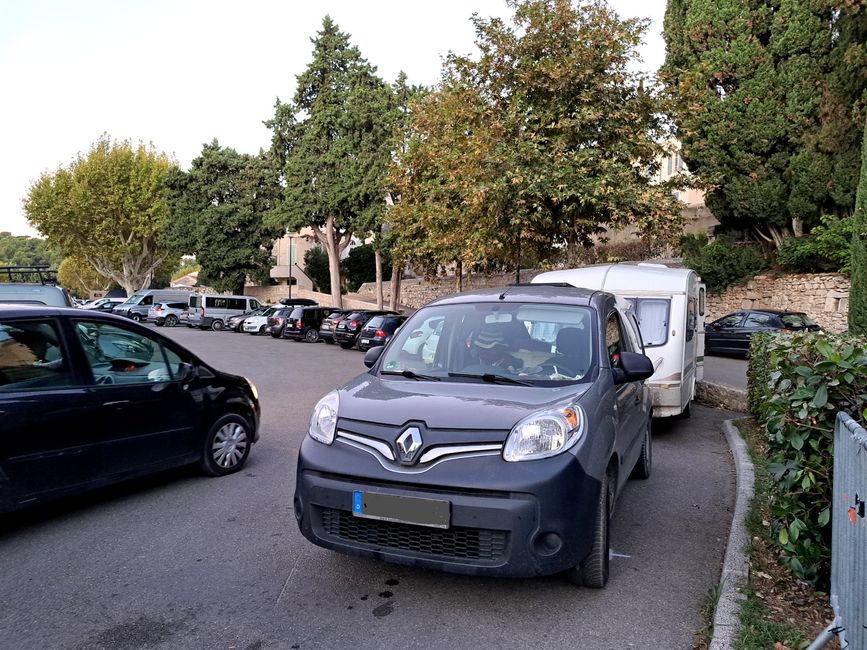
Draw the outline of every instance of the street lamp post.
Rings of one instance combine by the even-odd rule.
[[[291,234],[289,237],[289,276],[288,280],[289,288],[289,299],[293,298],[292,297],[292,266],[293,262],[292,258],[293,240],[294,238]]]

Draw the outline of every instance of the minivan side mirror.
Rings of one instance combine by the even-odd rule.
[[[384,350],[384,346],[377,346],[369,349],[366,353],[364,359],[364,365],[369,368],[372,368],[376,363]]]
[[[655,370],[652,362],[646,355],[628,351],[622,351],[620,355],[620,367],[613,369],[613,375],[615,384],[621,384],[644,380],[652,376]]]

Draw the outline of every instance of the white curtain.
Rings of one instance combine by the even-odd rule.
[[[665,343],[667,339],[669,300],[642,299],[637,301],[637,316],[645,346],[660,345]]]

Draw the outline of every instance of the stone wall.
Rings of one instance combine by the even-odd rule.
[[[245,294],[257,298],[262,304],[277,304],[282,298],[289,298],[288,285],[277,285],[275,286],[245,286]],[[292,286],[292,298],[307,298],[315,300],[320,305],[329,307],[332,303],[331,294],[316,292]],[[350,298],[343,296],[343,307],[350,309],[375,309],[377,304],[366,301]]]
[[[843,332],[847,327],[848,297],[850,279],[842,274],[824,273],[774,276],[767,274],[757,276],[744,285],[731,287],[721,293],[709,295],[706,321],[711,321],[733,311],[741,309],[757,309],[766,308],[804,312],[826,329],[833,332]]]

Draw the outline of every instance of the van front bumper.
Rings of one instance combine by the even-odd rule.
[[[328,447],[307,437],[299,455],[294,508],[301,533],[314,544],[343,553],[374,558],[400,564],[464,574],[512,577],[527,577],[551,574],[576,566],[591,550],[600,482],[587,474],[575,457],[568,453],[544,460],[507,463],[498,453],[437,463],[424,473],[406,474],[387,470],[373,457],[337,440]],[[448,511],[446,527],[441,527],[361,516],[358,509],[360,501],[369,493],[391,497],[409,497],[426,501],[416,503],[420,509],[434,503]]]

